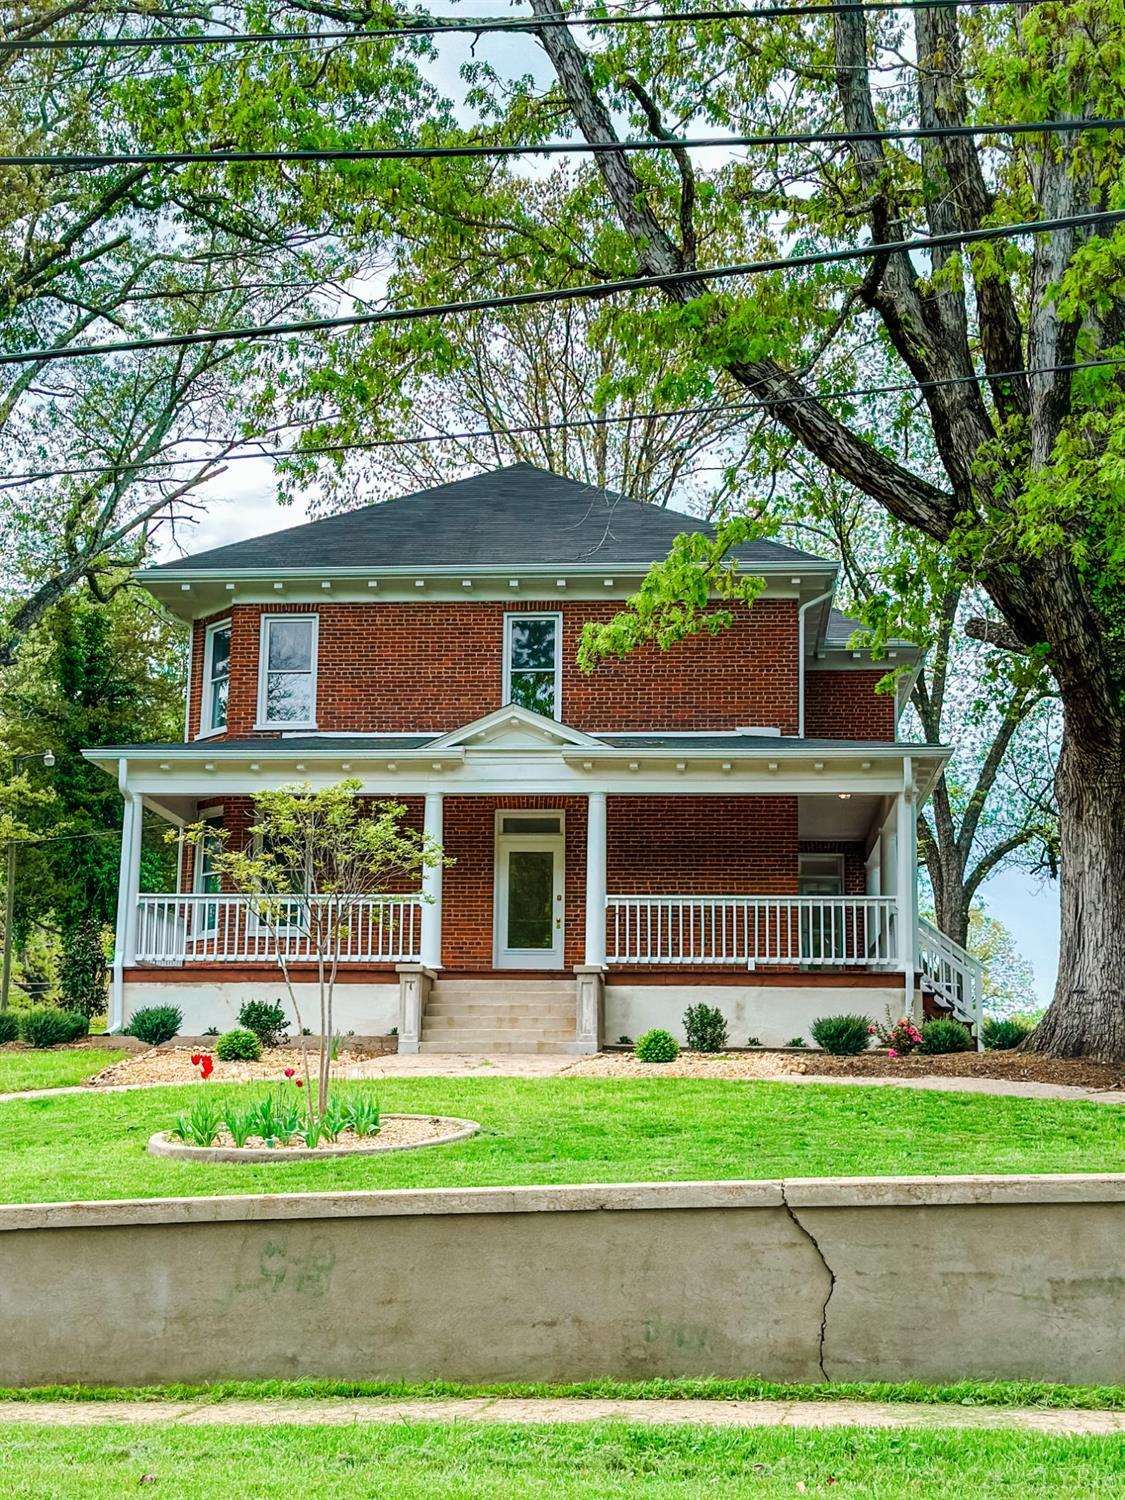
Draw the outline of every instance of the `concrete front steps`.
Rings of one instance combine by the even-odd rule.
[[[424,1054],[490,1053],[550,1054],[563,1052],[574,1044],[576,1023],[576,989],[574,980],[560,978],[551,980],[485,979],[437,981],[433,986],[423,1019],[419,1051]]]

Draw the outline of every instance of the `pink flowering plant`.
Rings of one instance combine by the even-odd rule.
[[[911,1054],[922,1045],[922,1031],[908,1018],[904,1017],[892,1022],[889,1012],[884,1023],[872,1025],[869,1030],[886,1049],[887,1055],[892,1058]]]

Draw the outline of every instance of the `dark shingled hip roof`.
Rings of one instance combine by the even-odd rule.
[[[505,468],[194,555],[148,570],[151,577],[170,570],[275,570],[331,568],[406,568],[538,565],[603,568],[648,564],[665,556],[674,538],[684,532],[711,532],[711,526],[700,520],[520,463]],[[734,553],[742,563],[781,566],[826,565],[821,558],[768,541],[756,541]]]

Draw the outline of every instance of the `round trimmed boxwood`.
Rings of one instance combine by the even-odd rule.
[[[18,1033],[20,1038],[34,1048],[45,1048],[69,1043],[89,1033],[89,1019],[79,1012],[66,1010],[51,1006],[38,1006],[18,1013]]]
[[[18,1039],[19,1031],[16,1015],[9,1011],[0,1012],[0,1045],[4,1045]]]
[[[144,1007],[136,1011],[130,1019],[126,1032],[153,1047],[159,1046],[176,1035],[181,1028],[183,1019],[181,1010],[173,1005],[165,1004]]]
[[[830,1055],[849,1056],[858,1055],[867,1049],[871,1036],[870,1028],[871,1024],[867,1017],[853,1014],[842,1014],[816,1019],[811,1028],[811,1036],[820,1048]]]
[[[280,1045],[281,1039],[289,1024],[280,1003],[252,1000],[243,1004],[238,1015],[239,1026],[253,1032],[258,1038],[263,1048],[274,1048]]]
[[[220,1036],[215,1045],[215,1054],[221,1061],[258,1061],[261,1056],[261,1044],[257,1036],[250,1030],[243,1028],[235,1028]]]
[[[639,1061],[654,1063],[665,1063],[674,1061],[678,1058],[680,1051],[679,1045],[676,1040],[668,1031],[661,1029],[653,1029],[641,1036],[636,1042],[634,1053]]]
[[[966,1026],[950,1017],[939,1017],[926,1022],[922,1028],[921,1053],[929,1055],[936,1055],[969,1051],[974,1045],[970,1031]]]

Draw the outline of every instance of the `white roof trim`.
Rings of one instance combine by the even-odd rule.
[[[521,730],[534,740],[544,741],[551,747],[605,748],[598,739],[518,705],[509,704],[430,742],[426,749],[432,751],[467,745],[470,741],[495,739],[505,731]]]

